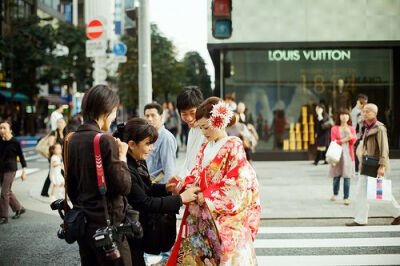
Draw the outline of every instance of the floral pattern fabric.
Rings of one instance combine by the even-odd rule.
[[[196,166],[191,173],[180,186],[191,183],[200,187],[206,202],[201,206],[196,203],[191,203],[187,208],[187,217],[181,221],[187,226],[186,236],[176,243],[180,256],[175,264],[182,265],[257,265],[253,243],[257,234],[261,212],[258,183],[255,172],[247,160],[241,140],[236,137],[230,137],[221,148],[213,160],[205,167],[201,168],[205,144],[197,156]],[[188,249],[188,246],[194,246],[205,252]],[[213,234],[214,230],[218,237],[214,239]]]

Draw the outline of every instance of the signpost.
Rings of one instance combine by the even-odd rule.
[[[113,45],[113,49],[112,50],[114,54],[118,56],[122,56],[126,54],[127,50],[127,48],[125,44],[121,42],[119,42]]]
[[[86,57],[90,57],[105,56],[107,47],[107,43],[106,40],[102,39],[98,40],[87,40],[86,43]]]

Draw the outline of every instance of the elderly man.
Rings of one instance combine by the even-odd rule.
[[[357,151],[361,164],[361,170],[362,168],[362,155],[367,154],[367,155],[379,158],[379,167],[377,171],[377,178],[384,178],[389,170],[389,153],[387,133],[385,125],[377,120],[378,107],[374,104],[369,103],[365,105],[362,111],[364,122],[365,131],[361,142]],[[367,199],[366,186],[367,188],[367,176],[359,175],[357,197],[355,203],[355,216],[354,221],[350,223],[346,223],[347,226],[360,226],[368,224],[368,217],[369,205]],[[392,223],[392,225],[400,225],[400,206],[392,195],[392,200],[386,207],[393,217],[396,217]]]

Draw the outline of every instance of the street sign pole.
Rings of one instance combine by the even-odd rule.
[[[139,23],[138,27],[139,31],[139,35],[138,39],[139,45],[139,95],[139,108],[138,113],[140,117],[144,117],[144,106],[147,104],[152,102],[152,84],[151,61],[151,47],[149,13],[148,0],[140,0],[140,4],[138,9],[139,17]]]

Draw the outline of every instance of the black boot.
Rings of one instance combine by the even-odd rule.
[[[319,160],[320,161],[322,154],[322,152],[321,151],[317,151],[316,157],[314,163],[314,165],[318,165]]]
[[[322,152],[322,160],[324,160],[324,164],[328,164],[328,162],[326,160],[326,151],[322,151],[321,154]]]

